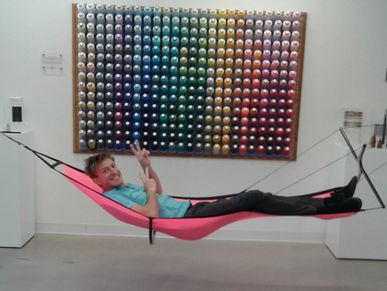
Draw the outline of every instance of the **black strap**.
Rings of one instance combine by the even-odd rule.
[[[81,169],[77,168],[64,162],[53,157],[40,152],[35,150],[21,142],[16,140],[5,133],[10,133],[8,132],[0,131],[0,134],[14,142],[20,146],[21,146],[30,151],[43,162],[52,169],[56,170],[56,167],[61,164],[65,165],[83,173],[85,172]],[[48,159],[52,161],[52,162],[47,161],[46,159]]]
[[[262,182],[283,168],[289,165],[292,161],[288,161],[286,162],[269,173],[243,190],[241,193],[245,192],[255,186]],[[306,153],[319,144],[323,142],[338,132],[338,130],[335,130],[329,134],[313,144],[306,149],[300,153],[298,154],[296,158],[298,158],[305,154]]]
[[[294,185],[295,185],[309,177],[332,165],[342,159],[351,154],[349,153],[347,153],[319,168],[316,170],[300,178],[294,182],[282,188],[274,193],[274,194],[278,194],[289,188]]]
[[[149,217],[149,222],[148,226],[149,232],[149,242],[152,246],[153,245],[155,240],[155,236],[156,232],[153,229],[153,219],[155,218]]]

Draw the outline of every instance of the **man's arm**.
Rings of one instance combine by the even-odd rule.
[[[152,217],[158,217],[159,215],[159,206],[158,202],[156,198],[156,181],[150,177],[150,173],[147,167],[144,171],[146,173],[145,174],[141,176],[141,181],[142,180],[145,191],[147,195],[147,201],[145,205],[143,206],[136,204],[132,207],[133,210],[140,213],[145,216]]]
[[[156,194],[162,194],[162,187],[159,179],[156,173],[152,167],[150,165],[149,167],[149,177],[154,180],[155,180],[156,184]]]
[[[149,174],[149,178],[153,179],[156,183],[156,194],[161,194],[162,192],[162,188],[161,183],[158,177],[158,176],[154,170],[151,165],[150,156],[149,158],[150,154],[146,149],[141,149],[137,140],[134,145],[133,147],[133,144],[130,146],[132,154],[135,155],[144,172],[147,167]]]

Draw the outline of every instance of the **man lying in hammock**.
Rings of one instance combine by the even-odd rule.
[[[186,217],[205,217],[222,215],[245,211],[259,212],[278,215],[303,215],[322,214],[360,211],[363,202],[358,198],[353,198],[357,182],[357,177],[353,177],[348,185],[339,188],[328,198],[324,199],[298,196],[288,197],[275,195],[257,190],[250,190],[226,199],[219,199],[212,202],[201,202],[194,205],[188,200],[178,201],[171,197],[162,193],[161,183],[151,164],[149,151],[140,148],[138,142],[130,148],[145,172],[141,176],[143,187],[124,182],[120,169],[116,165],[113,157],[107,154],[93,155],[86,160],[85,172],[103,189],[105,196],[147,217],[173,218]]]

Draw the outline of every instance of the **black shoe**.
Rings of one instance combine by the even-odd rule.
[[[355,192],[358,180],[356,176],[354,176],[346,186],[339,188],[333,192],[329,198],[324,199],[324,203],[326,204],[337,203],[343,200],[350,198],[352,198]]]
[[[354,194],[356,189],[357,183],[358,181],[357,176],[354,176],[350,181],[342,190],[346,198],[350,198],[353,197]]]
[[[319,210],[319,213],[324,214],[336,213],[351,212],[356,212],[360,210],[362,206],[362,202],[360,198],[348,198],[343,200],[336,203],[327,204]]]

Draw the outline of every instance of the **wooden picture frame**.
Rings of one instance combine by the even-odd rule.
[[[129,154],[129,144],[138,139],[142,147],[147,148],[155,155],[226,158],[275,159],[296,160],[306,23],[307,13],[261,11],[192,9],[139,7],[114,5],[72,4],[73,78],[73,152],[81,153],[113,152],[117,154]],[[162,64],[157,68],[156,62]]]

